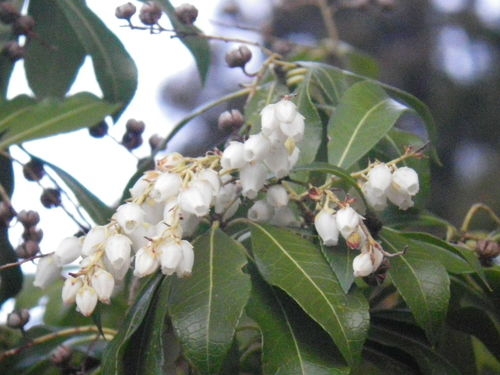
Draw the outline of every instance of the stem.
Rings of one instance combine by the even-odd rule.
[[[332,9],[328,4],[326,0],[317,0],[317,6],[319,7],[328,35],[330,39],[333,43],[333,50],[335,50],[337,45],[339,41],[339,34],[334,19],[334,13]]]
[[[473,205],[472,205],[465,217],[461,227],[461,231],[464,233],[468,231],[473,218],[480,210],[483,210],[487,212],[492,220],[499,226],[500,226],[500,219],[490,207],[482,203],[477,203]]]
[[[68,336],[79,335],[89,333],[96,333],[98,336],[100,333],[99,327],[91,325],[93,326],[87,326],[70,328],[38,337],[34,339],[25,345],[20,347],[16,348],[3,352],[0,356],[0,362],[9,357],[15,356],[24,350],[33,347],[37,345],[46,343],[52,340]],[[109,328],[102,328],[102,332],[104,333],[104,340],[110,340],[116,335],[117,331]]]
[[[20,266],[20,265],[34,260],[35,259],[44,257],[54,253],[49,253],[45,254],[42,254],[33,256],[29,258],[27,258],[17,262],[7,263],[1,266],[0,267],[0,271],[1,271],[18,266]]]

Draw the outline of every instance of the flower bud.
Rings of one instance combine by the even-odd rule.
[[[326,247],[327,246],[334,246],[338,244],[339,231],[337,227],[336,216],[330,209],[323,209],[315,216],[314,225],[315,223],[315,228]]]
[[[66,278],[62,288],[61,296],[64,304],[69,305],[75,303],[76,299],[76,295],[83,285],[82,277],[73,278],[73,277]]]
[[[175,13],[178,20],[182,23],[186,25],[194,25],[192,24],[196,21],[198,14],[198,9],[192,5],[190,4],[185,3],[175,8]]]
[[[52,254],[40,258],[38,262],[34,280],[33,285],[42,289],[44,289],[49,286],[60,277],[61,268],[58,263],[56,257]]]
[[[34,226],[28,226],[30,227],[25,227],[23,232],[22,235],[23,240],[27,242],[30,241],[37,242],[35,243],[40,243],[43,238],[43,230],[38,228]]]
[[[57,367],[64,368],[68,365],[71,360],[73,354],[73,350],[69,347],[64,345],[60,345],[52,352],[51,359],[52,363]]]
[[[21,328],[21,329],[26,325],[30,318],[30,314],[28,309],[20,309],[22,310],[17,310],[13,311],[7,315],[7,325],[11,328],[17,329]]]
[[[32,33],[35,26],[35,21],[32,16],[27,15],[24,15],[17,17],[13,23],[12,28],[13,33],[16,35],[28,35]]]
[[[123,19],[130,20],[131,17],[136,13],[136,9],[135,5],[129,2],[128,3],[118,6],[115,10],[115,16],[119,19]]]
[[[40,219],[38,212],[31,210],[25,211],[27,210],[22,210],[17,214],[17,218],[19,222],[23,224],[23,226],[28,227],[33,227],[37,225],[39,223]]]
[[[25,48],[22,46],[16,41],[9,41],[4,44],[1,53],[7,57],[11,62],[15,62],[19,60],[24,58],[25,54]]]
[[[148,140],[149,145],[152,151],[154,151],[159,150],[162,145],[165,141],[165,138],[162,137],[157,134],[153,134]]]
[[[126,234],[133,232],[135,229],[145,221],[145,214],[142,208],[138,204],[134,203],[125,203],[117,208],[116,212],[113,216],[113,219],[117,221],[120,226]]]
[[[111,265],[116,270],[120,269],[126,265],[130,265],[131,253],[131,240],[127,236],[120,234],[115,234],[107,238],[105,245],[105,254]]]
[[[270,220],[274,212],[273,207],[269,205],[266,201],[262,200],[257,200],[247,212],[247,216],[250,220],[258,222],[266,222]]]
[[[361,217],[351,206],[346,206],[337,211],[336,216],[336,220],[337,226],[344,239],[348,239],[351,234],[356,230],[360,222]]]
[[[240,129],[243,125],[245,121],[244,117],[239,110],[233,109],[234,110],[222,112],[218,119],[218,126],[219,130],[226,131],[236,131]]]
[[[160,6],[155,2],[149,2],[144,4],[140,10],[139,17],[140,20],[143,24],[148,26],[157,24],[162,15],[162,10]]]
[[[75,298],[78,309],[81,314],[88,317],[93,313],[97,304],[98,300],[98,296],[95,290],[91,287],[87,285],[83,285],[78,291]]]
[[[59,245],[56,249],[54,253],[56,260],[60,266],[68,264],[76,260],[81,254],[82,246],[82,242],[80,238],[74,237],[68,237],[63,239]]]
[[[43,162],[36,158],[32,158],[29,162],[23,165],[23,174],[25,178],[29,181],[38,181],[42,179],[45,175],[45,172]]]
[[[97,124],[88,128],[89,133],[92,137],[97,138],[101,138],[105,136],[108,132],[109,127],[106,121],[103,120]]]
[[[97,268],[91,277],[90,283],[96,292],[99,300],[104,303],[109,304],[111,295],[114,289],[115,281],[113,277],[110,273],[105,270],[101,268]]]
[[[40,199],[42,204],[45,208],[51,208],[60,206],[62,202],[61,199],[61,193],[59,189],[51,188],[46,188],[43,192]]]
[[[242,45],[226,54],[225,60],[229,67],[233,68],[234,67],[239,67],[243,68],[246,64],[252,57],[252,53],[248,47],[244,45]]]
[[[20,13],[16,7],[12,4],[7,2],[0,2],[0,22],[1,22],[5,24],[9,24],[13,23],[16,19],[20,17]]]
[[[127,131],[128,132],[125,132],[122,138],[121,144],[128,150],[131,151],[141,146],[143,142],[142,136],[141,135],[136,133],[132,133]]]
[[[15,251],[18,258],[22,258],[25,259],[30,258],[34,256],[40,251],[40,247],[38,242],[30,240],[27,241],[22,243],[16,247]]]
[[[143,133],[145,129],[145,124],[143,121],[139,121],[134,119],[129,119],[126,124],[126,131],[130,133],[139,135]]]

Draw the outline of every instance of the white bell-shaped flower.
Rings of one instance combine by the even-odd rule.
[[[289,197],[287,191],[283,185],[273,185],[267,190],[266,199],[268,203],[269,204],[274,207],[278,208],[279,207],[287,206],[289,201]]]
[[[398,208],[402,210],[406,210],[414,206],[414,203],[412,199],[412,196],[406,191],[395,188],[391,185],[391,186],[387,191],[387,197],[394,205],[398,206]]]
[[[368,204],[376,211],[380,211],[384,210],[387,206],[387,197],[386,193],[380,194],[378,189],[372,187],[369,183],[365,183],[362,188],[365,197]]]
[[[159,175],[154,183],[153,187],[149,195],[154,201],[159,202],[163,202],[167,200],[172,197],[177,195],[182,185],[182,179],[178,174],[166,172]]]
[[[418,193],[419,189],[419,180],[417,172],[413,169],[408,167],[401,167],[396,170],[392,175],[392,187],[397,190],[406,191],[409,195],[413,196]]]
[[[62,269],[55,255],[51,254],[43,257],[38,260],[37,268],[36,270],[34,282],[33,281],[34,286],[44,289],[49,286],[59,278],[61,273]]]
[[[206,168],[198,172],[194,178],[194,180],[198,180],[208,182],[212,190],[212,195],[217,195],[221,187],[221,179],[219,175],[215,170]]]
[[[158,258],[152,250],[151,246],[145,246],[147,247],[140,248],[135,255],[134,264],[134,275],[140,278],[149,275],[153,273],[158,269],[160,264]]]
[[[82,277],[73,278],[73,277],[66,278],[62,289],[61,296],[64,304],[69,305],[75,303],[77,293],[83,285]]]
[[[283,99],[275,104],[275,115],[278,120],[282,123],[290,123],[294,120],[298,113],[296,105],[288,99]]]
[[[375,249],[374,248],[373,252],[363,252],[355,257],[352,264],[353,268],[353,272],[355,277],[365,277],[376,271],[382,262],[383,258],[383,253]]]
[[[346,206],[337,211],[336,215],[336,219],[337,227],[339,231],[345,239],[348,239],[351,234],[355,231],[360,223],[361,217],[351,206]]]
[[[102,260],[103,260],[104,266],[107,271],[111,273],[114,279],[118,282],[123,280],[128,272],[130,268],[130,260],[129,262],[125,262],[120,266],[122,267],[117,267],[116,264],[112,264],[110,260],[105,256]]]
[[[239,169],[243,167],[243,166],[247,164],[244,157],[244,144],[236,141],[232,141],[225,149],[223,153],[220,161],[221,165],[224,170]]]
[[[326,246],[334,246],[338,244],[339,232],[336,220],[336,216],[331,209],[322,209],[316,214],[314,222],[316,231]]]
[[[140,177],[135,183],[129,190],[130,194],[132,198],[139,198],[143,196],[146,192],[146,191],[150,184],[149,180],[148,182],[144,177]]]
[[[68,237],[62,240],[61,242],[54,252],[58,265],[62,266],[70,263],[74,261],[81,255],[82,249],[82,240],[79,238],[72,236],[73,237]]]
[[[186,277],[190,276],[192,272],[192,268],[194,264],[194,253],[193,246],[187,241],[183,240],[181,243],[181,249],[182,255],[181,259],[178,264],[175,271],[177,276],[183,278],[181,277]]]
[[[139,205],[135,203],[130,202],[122,205],[118,207],[116,212],[113,216],[113,219],[118,223],[125,233],[130,233],[134,231],[137,227],[145,221],[145,214]]]
[[[107,304],[110,303],[110,298],[115,286],[115,281],[112,274],[101,268],[97,268],[94,272],[91,277],[90,283],[96,292],[98,296],[99,301]]]
[[[283,134],[297,142],[301,141],[303,139],[305,128],[304,116],[303,116],[298,112],[292,122],[284,122],[280,123],[280,128]]]
[[[242,188],[242,195],[250,199],[255,199],[258,193],[264,186],[266,180],[267,174],[267,170],[265,166],[259,162],[253,162],[255,163],[250,163],[243,167],[240,171],[240,181]]]
[[[201,217],[206,216],[209,212],[212,199],[213,198],[212,187],[207,181],[200,180],[196,181],[187,188],[181,191],[178,197],[178,203],[182,210],[188,213]]]
[[[106,228],[103,226],[96,226],[91,228],[89,232],[85,235],[82,245],[81,252],[83,256],[89,256],[97,251],[104,242],[106,238]]]
[[[278,178],[282,178],[288,175],[290,171],[289,154],[283,143],[281,143],[272,146],[267,156],[264,160],[265,165],[267,166],[274,176]]]
[[[275,115],[275,104],[269,104],[264,107],[260,113],[261,117],[261,130],[263,134],[267,136],[279,129],[279,121]]]
[[[384,163],[379,163],[370,169],[368,173],[368,179],[365,185],[369,185],[369,187],[373,194],[377,196],[384,196],[392,181],[392,173],[389,167]]]
[[[98,301],[98,296],[96,291],[91,287],[87,285],[83,285],[78,291],[75,298],[76,302],[79,312],[85,316],[90,316],[94,311]]]
[[[271,143],[267,137],[262,133],[258,133],[250,136],[244,143],[244,154],[243,154],[245,161],[249,162],[254,161],[259,161],[264,159],[268,155],[271,145]]]
[[[272,206],[268,204],[265,200],[257,200],[248,211],[247,214],[248,219],[257,222],[265,222],[269,221],[274,213],[274,210]]]
[[[166,275],[172,275],[176,270],[182,258],[182,250],[181,241],[170,240],[163,243],[159,246],[158,250],[160,254],[160,260],[161,272]]]
[[[217,214],[221,214],[226,211],[226,210],[232,202],[236,200],[238,196],[238,186],[234,183],[228,183],[223,185],[219,191],[216,197],[214,206],[214,210]]]
[[[128,267],[130,265],[131,257],[131,240],[127,236],[120,234],[115,234],[107,238],[105,245],[105,251],[106,257],[109,261],[113,269],[120,270],[125,265]]]

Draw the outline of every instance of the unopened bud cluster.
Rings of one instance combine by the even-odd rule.
[[[28,37],[32,35],[35,27],[35,20],[30,15],[22,15],[16,5],[8,1],[0,2],[0,22],[6,25],[10,25],[11,33],[16,36],[24,35]],[[1,53],[9,58],[13,62],[23,58],[25,52],[24,47],[19,44],[16,39],[5,43],[2,48]]]
[[[123,280],[130,268],[136,277],[143,277],[159,271],[166,275],[190,276],[194,262],[194,249],[189,240],[195,233],[201,220],[207,216],[224,222],[235,214],[244,198],[255,200],[261,192],[265,192],[266,200],[257,200],[256,205],[249,210],[248,215],[256,220],[264,220],[257,208],[261,201],[268,206],[268,221],[282,225],[292,225],[298,222],[288,206],[288,195],[285,187],[280,184],[267,187],[265,183],[286,177],[297,161],[300,153],[297,144],[304,135],[304,118],[289,99],[285,98],[277,103],[266,106],[261,113],[262,131],[241,142],[231,141],[223,152],[214,152],[198,158],[189,158],[175,153],[158,160],[156,169],[145,173],[130,190],[130,200],[118,207],[108,224],[94,227],[82,238],[70,237],[64,239],[54,253],[43,257],[39,260],[35,283],[39,287],[50,285],[61,273],[63,266],[81,258],[79,271],[68,275],[63,286],[62,299],[67,304],[75,303],[82,314],[88,316],[93,312],[98,302],[109,303],[116,285]],[[141,130],[130,125],[129,131]]]

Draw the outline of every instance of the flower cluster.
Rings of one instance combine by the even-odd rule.
[[[63,301],[68,304],[76,303],[78,310],[85,316],[91,315],[98,302],[109,303],[116,285],[122,281],[131,268],[135,277],[144,277],[160,270],[164,275],[190,276],[194,262],[194,250],[188,239],[195,233],[201,220],[210,215],[225,221],[232,217],[239,208],[242,198],[255,199],[270,178],[281,178],[287,175],[298,160],[299,150],[296,144],[302,139],[304,131],[304,118],[291,101],[286,98],[275,104],[267,105],[261,112],[262,132],[250,136],[243,142],[231,141],[223,152],[214,152],[198,158],[188,158],[176,153],[169,155],[158,161],[155,169],[145,173],[130,190],[131,199],[118,207],[108,224],[94,227],[82,238],[71,237],[64,240],[55,252],[40,259],[34,284],[43,288],[59,277],[63,266],[81,258],[79,271],[69,274],[64,283],[62,294]],[[274,217],[273,222],[291,224],[295,219],[287,206],[289,194],[281,184],[267,188],[267,201],[259,201],[269,206],[269,218]],[[248,215],[259,221],[262,214],[257,208],[252,208]]]
[[[387,199],[400,209],[403,210],[413,207],[414,203],[412,199],[419,191],[419,183],[418,174],[411,168],[407,167],[403,167],[393,170],[387,165],[383,163],[378,163],[369,170],[366,182],[362,188],[368,203],[377,211],[381,211],[387,207]]]

